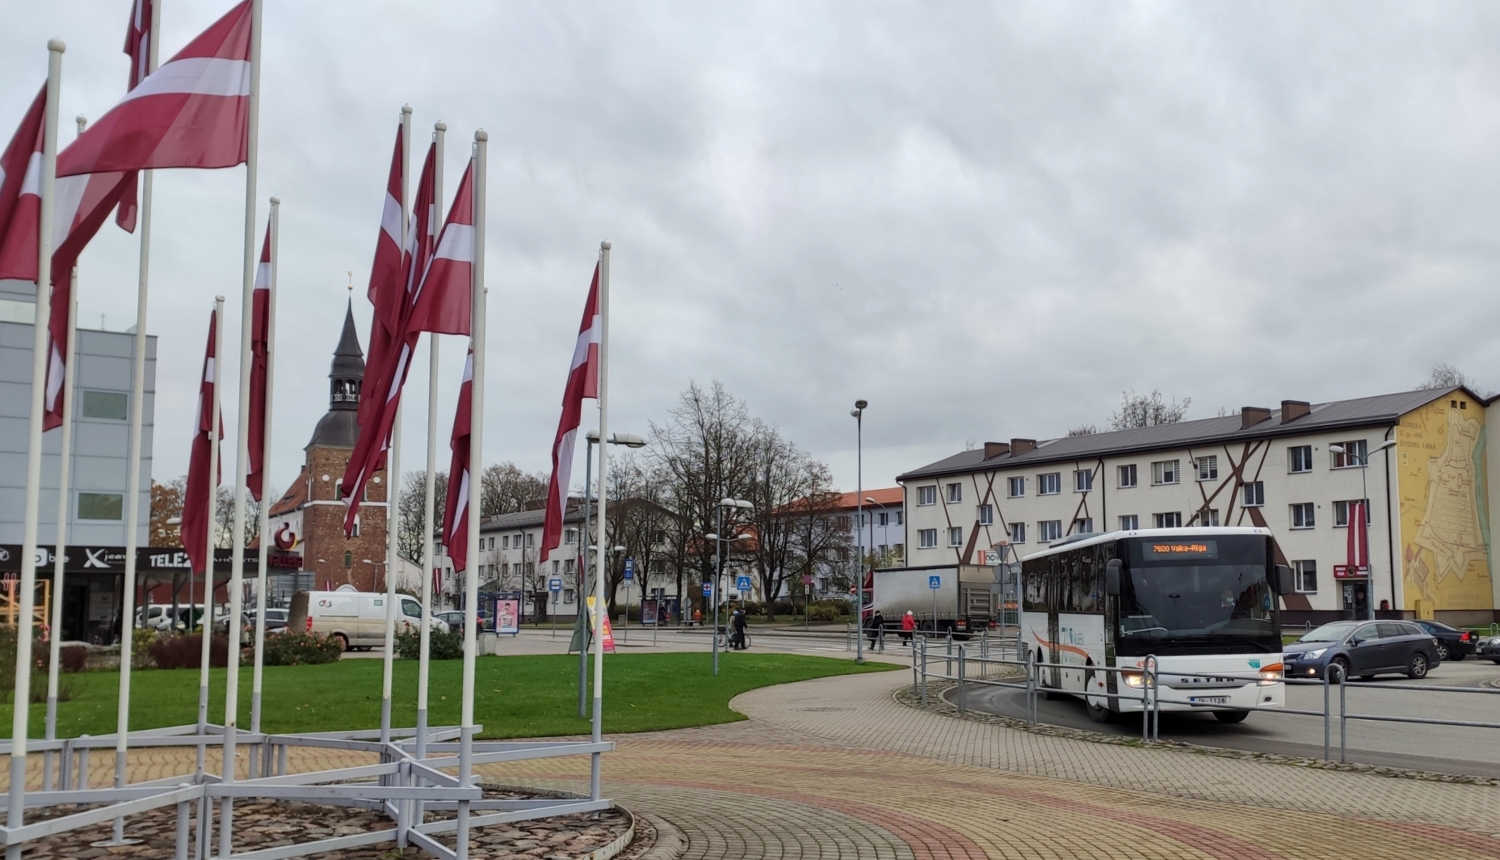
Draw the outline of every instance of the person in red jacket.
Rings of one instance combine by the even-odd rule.
[[[912,611],[906,611],[901,620],[901,636],[904,645],[910,647],[912,643],[914,632],[916,627],[916,623]]]

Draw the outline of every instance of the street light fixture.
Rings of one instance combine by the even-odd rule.
[[[723,512],[726,507],[741,510],[754,511],[752,502],[725,497],[717,504],[718,531],[705,537],[713,539],[715,543],[716,569],[714,580],[711,585],[712,617],[712,632],[713,674],[717,676],[719,667],[718,652],[719,602],[719,581],[722,577],[722,554],[723,544],[731,541],[719,537],[723,532]],[[742,534],[731,540],[737,541],[751,536]]]
[[[592,447],[599,442],[598,430],[588,430],[586,434],[586,466],[583,532],[578,543],[583,547],[578,574],[580,606],[586,606],[586,596],[592,592],[589,586],[589,549],[596,549],[587,545],[591,518],[592,472]],[[578,677],[578,715],[580,719],[587,718],[586,696],[588,647],[590,634],[586,620],[586,611],[578,611],[575,635],[580,643]],[[647,444],[643,437],[630,433],[616,432],[609,435],[608,443],[633,448],[641,448]],[[522,551],[523,564],[525,555]]]
[[[856,652],[855,664],[863,664],[863,636],[864,612],[863,589],[863,562],[862,529],[856,528],[856,568],[855,583],[856,605]],[[857,431],[857,522],[863,519],[862,461],[862,413],[868,406],[868,400],[858,399],[850,415],[856,419]]]
[[[1347,450],[1345,446],[1334,444],[1328,445],[1328,450],[1356,460],[1361,474],[1363,517],[1369,518],[1366,469],[1370,454],[1390,449],[1398,443],[1393,439],[1385,441],[1373,450],[1360,457],[1356,451]],[[1368,526],[1366,522],[1361,531],[1363,538],[1363,555],[1370,568],[1367,575],[1366,620],[1373,620],[1375,611],[1373,566],[1369,552]],[[1352,516],[1347,527],[1355,528]],[[1394,582],[1391,599],[1394,600]],[[1392,576],[1394,580],[1394,570]]]

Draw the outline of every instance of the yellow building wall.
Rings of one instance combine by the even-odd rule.
[[[1482,404],[1458,390],[1402,417],[1397,433],[1397,460],[1404,610],[1493,609],[1494,601],[1489,554],[1485,410]]]

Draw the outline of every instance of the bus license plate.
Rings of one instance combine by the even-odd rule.
[[[1194,696],[1189,699],[1190,702],[1200,704],[1228,704],[1228,696]]]

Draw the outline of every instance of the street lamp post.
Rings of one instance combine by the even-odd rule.
[[[863,594],[863,569],[864,565],[862,539],[863,528],[856,527],[856,571],[855,582],[856,604],[856,664],[863,664],[864,607]],[[868,401],[862,399],[855,401],[855,406],[850,415],[856,419],[857,431],[857,526],[863,517],[862,468],[862,414],[868,405]]]
[[[578,703],[578,716],[587,719],[586,696],[589,631],[586,618],[586,601],[589,590],[589,534],[591,511],[592,465],[592,447],[599,442],[598,430],[589,430],[586,434],[586,473],[584,491],[584,522],[579,544],[582,560],[579,570],[578,613],[575,631],[580,631],[581,635],[575,633],[579,646]],[[609,444],[640,448],[647,444],[644,438],[633,433],[611,433],[608,440]],[[524,565],[524,549],[521,556]]]
[[[725,507],[747,510],[753,510],[753,505],[747,501],[728,498],[722,498],[717,506],[718,532],[707,536],[715,541],[716,559],[714,580],[711,585],[712,619],[712,632],[713,674],[717,676],[719,667],[718,652],[718,638],[720,593],[719,584],[722,574],[723,544],[729,541],[721,537],[723,533],[723,511]],[[742,540],[747,535],[739,535],[731,540]]]
[[[1361,530],[1363,541],[1363,555],[1369,567],[1366,580],[1367,594],[1367,607],[1366,616],[1367,620],[1373,620],[1375,610],[1373,565],[1369,551],[1368,522],[1370,516],[1368,508],[1369,502],[1366,473],[1370,452],[1366,452],[1362,457],[1340,445],[1335,444],[1327,446],[1330,452],[1342,454],[1348,458],[1357,459],[1360,470],[1362,491],[1361,506],[1363,510],[1361,515],[1368,521]],[[1397,444],[1397,440],[1387,440],[1376,448],[1375,452],[1387,450]],[[1347,527],[1355,527],[1351,516]],[[1391,601],[1396,598],[1393,591]]]

